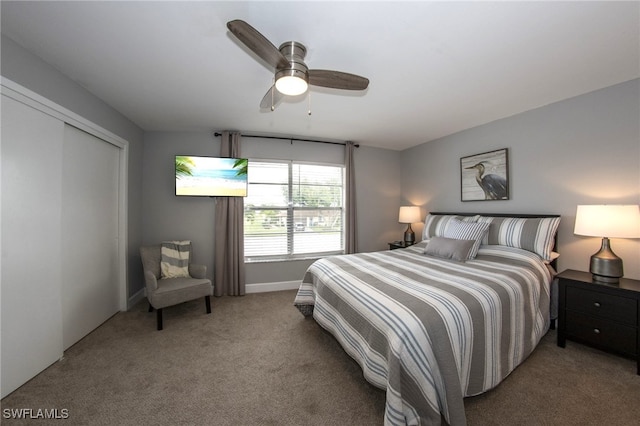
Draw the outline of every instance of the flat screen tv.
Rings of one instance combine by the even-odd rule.
[[[248,159],[236,158],[225,158],[205,156],[175,156],[175,196],[206,196],[210,197],[221,196],[230,196],[245,197],[247,193],[248,181],[247,182]]]

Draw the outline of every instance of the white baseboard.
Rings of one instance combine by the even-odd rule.
[[[302,281],[287,281],[285,282],[255,283],[245,285],[245,293],[257,293],[298,289]],[[130,309],[146,297],[143,288],[128,298],[128,309]]]
[[[290,290],[294,290],[299,288],[301,281],[287,281],[285,282],[256,283],[254,283],[245,285],[245,293],[256,293],[277,291]]]
[[[133,295],[129,297],[127,307],[128,311],[130,309],[146,297],[145,294],[144,287],[137,292]]]

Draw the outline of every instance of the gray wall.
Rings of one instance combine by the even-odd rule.
[[[583,203],[640,203],[640,131],[638,127],[640,83],[635,80],[471,129],[401,152],[365,147],[356,150],[356,177],[358,189],[359,251],[386,250],[386,243],[401,237],[404,226],[397,223],[397,211],[400,204],[415,204],[423,207],[423,213],[432,210],[559,213],[563,216],[560,231],[560,268],[587,269],[588,257],[600,246],[597,239],[574,236],[572,231],[576,205]],[[138,248],[143,243],[150,243],[169,238],[189,238],[194,240],[195,260],[213,267],[213,231],[214,199],[176,198],[173,194],[173,154],[216,155],[219,151],[219,139],[206,132],[178,133],[154,132],[145,133],[128,119],[44,62],[27,52],[11,40],[2,35],[2,75],[55,102],[129,141],[128,224],[128,276],[129,296],[143,288]],[[505,147],[509,149],[511,200],[491,202],[460,202],[459,157]],[[243,141],[243,155],[256,158],[293,158],[301,160],[342,162],[342,149],[324,145],[247,139]],[[247,283],[283,282],[300,279],[309,261],[247,265]],[[640,278],[640,240],[613,240],[613,248],[625,261],[626,276]],[[420,226],[414,226],[417,233],[421,232]]]
[[[213,269],[214,225],[215,199],[207,197],[175,197],[175,155],[216,155],[219,151],[219,143],[206,133],[198,132],[175,133],[171,132],[146,132],[145,137],[142,167],[143,179],[142,207],[143,211],[143,244],[157,244],[165,240],[191,240],[193,248],[193,262],[206,265],[209,278]]]
[[[600,239],[573,236],[576,206],[580,204],[640,204],[640,80],[633,80],[464,131],[404,151],[401,156],[403,167],[401,183],[403,202],[420,205],[425,215],[429,211],[497,212],[528,213],[550,213],[562,215],[559,233],[560,254],[558,269],[588,270],[589,257],[600,248]],[[508,147],[511,200],[460,202],[460,157]],[[612,248],[624,260],[625,276],[640,280],[640,240],[612,239]]]
[[[141,212],[142,174],[139,166],[142,161],[143,131],[131,121],[51,66],[21,47],[8,37],[2,35],[1,44],[1,75],[21,85],[115,134],[129,142],[128,195],[128,274],[127,278],[129,297],[141,289],[142,274],[139,266],[140,262],[138,251],[142,236],[141,227]]]
[[[192,239],[194,246],[194,261],[206,265],[210,276],[213,269],[214,224],[215,198],[175,197],[174,192],[173,162],[175,155],[219,155],[220,138],[213,136],[213,132],[148,132],[145,136],[143,163],[143,242],[149,244],[168,239]],[[402,235],[397,230],[397,208],[400,198],[400,152],[364,147],[359,147],[355,153],[355,158],[360,251],[373,251],[387,249],[386,243]],[[340,164],[344,164],[344,150],[343,146],[245,137],[242,140],[242,156],[257,159],[277,158]],[[277,283],[301,280],[311,260],[285,262],[251,263],[246,266],[248,284]]]

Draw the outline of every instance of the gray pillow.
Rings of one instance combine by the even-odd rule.
[[[442,236],[461,240],[473,240],[474,242],[471,252],[469,254],[467,259],[472,259],[476,257],[483,238],[488,231],[490,223],[470,223],[459,221],[456,219],[451,219],[447,225],[445,232]]]
[[[469,257],[475,242],[474,240],[465,240],[442,237],[437,237],[433,236],[429,241],[424,251],[424,254],[442,258],[455,260],[461,262],[466,261]]]

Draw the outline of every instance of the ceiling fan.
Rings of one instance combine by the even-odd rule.
[[[283,100],[285,95],[294,96],[299,95],[307,91],[308,85],[312,85],[345,90],[363,90],[367,88],[369,83],[369,79],[353,74],[331,70],[309,69],[304,62],[306,51],[305,46],[298,42],[290,41],[282,43],[278,49],[265,37],[249,24],[241,20],[234,20],[227,23],[228,29],[246,46],[275,69],[275,82],[265,95],[260,104],[260,108],[269,108],[273,111],[279,102]]]

